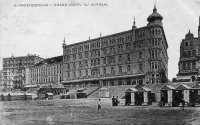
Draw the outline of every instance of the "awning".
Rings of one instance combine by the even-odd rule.
[[[198,84],[197,84],[190,89],[200,89],[200,85]]]
[[[79,82],[92,81],[106,80],[111,79],[124,78],[137,77],[145,75],[145,73],[142,74],[130,75],[119,76],[107,77],[103,77],[88,79],[84,79],[76,80],[66,81],[62,81],[62,84],[67,83]]]
[[[23,87],[27,88],[30,88],[37,87],[37,85],[33,84],[35,85],[26,85]]]
[[[137,92],[139,91],[135,88],[130,88],[125,91],[127,92]]]
[[[186,85],[180,84],[182,85],[177,86],[176,89],[177,90],[186,90],[190,89],[190,87]]]
[[[102,87],[104,88],[99,89],[99,91],[108,91],[108,88]]]
[[[166,85],[162,87],[161,90],[174,90],[175,88],[169,85]]]
[[[138,89],[139,92],[144,92],[151,91],[149,88],[143,87],[141,87],[139,88]]]

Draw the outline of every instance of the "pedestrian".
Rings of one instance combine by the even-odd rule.
[[[119,100],[118,99],[118,95],[116,98],[116,106],[118,106]]]
[[[185,100],[183,98],[182,100],[182,110],[184,110],[185,104]]]
[[[115,106],[115,97],[113,95],[112,100],[112,106]]]
[[[101,108],[101,99],[99,99],[98,104],[98,112],[100,112]]]

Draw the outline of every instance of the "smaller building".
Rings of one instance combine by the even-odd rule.
[[[63,56],[56,56],[58,57],[47,58],[31,67],[30,67],[26,70],[27,72],[27,85],[31,84],[32,85],[37,85],[41,87],[46,87],[46,88],[50,87],[51,88],[57,86],[59,86],[62,79],[62,62]]]
[[[194,81],[196,76],[198,76],[200,73],[200,39],[200,16],[199,18],[198,36],[199,37],[194,37],[194,36],[190,31],[186,34],[184,39],[182,41],[180,47],[180,57],[178,65],[179,67],[179,71],[177,75],[177,78],[172,81],[177,82],[185,82]]]

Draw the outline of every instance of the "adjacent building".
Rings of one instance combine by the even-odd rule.
[[[182,41],[180,47],[180,57],[178,65],[179,67],[179,71],[177,75],[176,81],[190,81],[192,79],[194,80],[196,76],[200,74],[200,16],[199,18],[198,36],[199,37],[194,37],[194,36],[190,31],[186,34],[184,39]]]
[[[3,74],[4,84],[4,88],[20,88],[24,85],[26,80],[25,79],[25,71],[26,67],[28,67],[32,66],[38,62],[44,59],[35,54],[28,54],[27,56],[23,56],[15,57],[12,55],[11,57],[3,58]]]
[[[57,57],[48,58],[41,61],[33,66],[30,67],[26,69],[27,79],[27,85],[34,85],[50,87],[50,86],[59,85],[62,80],[62,64],[63,56],[55,56]]]
[[[0,90],[4,88],[3,86],[4,86],[3,74],[3,70],[0,70]]]
[[[137,85],[148,84],[163,83],[167,82],[168,78],[168,55],[167,51],[168,45],[164,30],[162,25],[162,21],[163,17],[157,12],[156,6],[154,6],[153,13],[149,15],[147,19],[148,23],[147,26],[137,28],[135,24],[135,18],[134,20],[132,28],[129,30],[105,36],[100,36],[99,38],[91,39],[77,43],[68,45],[64,39],[63,48],[63,80],[62,82],[65,87],[88,86],[106,86],[129,85]]]

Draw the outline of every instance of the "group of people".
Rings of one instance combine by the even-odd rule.
[[[113,96],[112,99],[112,106],[119,106],[117,105],[121,102],[118,100],[118,95],[115,99],[115,96]],[[99,113],[101,109],[101,99],[99,99],[98,102],[98,107],[97,108]]]
[[[112,106],[119,106],[117,105],[121,102],[118,100],[118,95],[115,99],[115,96],[113,96],[112,99]]]

